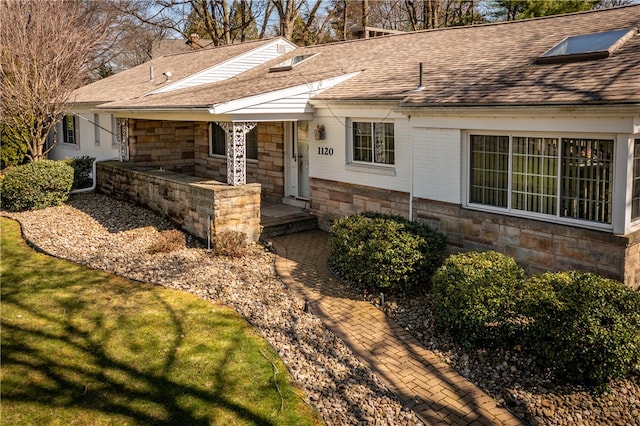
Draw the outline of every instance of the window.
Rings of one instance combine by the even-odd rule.
[[[395,163],[394,132],[394,123],[389,123],[352,122],[353,136],[353,149],[352,153],[354,162],[362,162],[391,165]]]
[[[538,57],[536,61],[539,64],[575,61],[606,58],[619,48],[629,39],[638,32],[636,28],[631,29],[624,29],[567,37],[555,46]]]
[[[519,211],[610,224],[612,218],[613,140],[594,139],[492,135],[470,135],[470,179],[469,202],[512,211]]]
[[[317,52],[316,54],[298,55],[281,62],[274,66],[269,69],[270,72],[288,71],[299,64],[308,60],[318,55]]]
[[[62,122],[62,142],[66,144],[73,144],[73,145],[77,144],[76,131],[77,126],[76,119],[74,115],[69,114],[64,116]]]
[[[216,123],[210,123],[211,155],[226,156],[226,137],[224,129]],[[257,126],[246,134],[246,159],[257,160],[258,158],[258,135]]]
[[[101,145],[100,144],[100,118],[99,114],[94,114],[94,120],[93,118],[94,128],[94,144],[97,146]]]
[[[635,139],[634,145],[633,168],[632,200],[631,219],[633,220],[640,219],[640,139]]]

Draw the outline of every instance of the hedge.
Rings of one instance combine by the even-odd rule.
[[[73,168],[63,162],[48,160],[41,160],[12,168],[5,173],[0,181],[0,190],[2,194],[1,208],[11,211],[21,211],[41,209],[58,205],[66,201],[73,183]]]
[[[446,240],[443,234],[437,232],[425,225],[396,216],[373,213],[364,213],[340,218],[334,222],[329,232],[330,262],[337,273],[347,280],[372,290],[382,290],[386,289],[408,291],[429,283],[432,275],[441,263],[446,249]]]

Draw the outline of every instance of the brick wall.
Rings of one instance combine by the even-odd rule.
[[[251,184],[233,187],[214,181],[207,181],[187,175],[153,169],[142,168],[132,163],[102,162],[97,164],[97,191],[113,197],[141,205],[167,217],[187,232],[203,240],[207,239],[209,229],[212,234],[228,230],[246,233],[248,241],[258,241],[261,232],[260,219],[260,184]]]
[[[624,236],[618,236],[603,232],[526,219],[464,209],[459,205],[415,198],[413,205],[415,220],[425,223],[445,234],[451,251],[478,251],[495,250],[513,257],[522,265],[529,274],[536,274],[549,270],[574,270],[588,271],[614,278],[633,288],[640,288],[640,231]],[[311,182],[311,212],[319,217],[319,226],[327,230],[333,220],[348,214],[353,214],[368,210],[409,216],[409,194],[313,178]]]

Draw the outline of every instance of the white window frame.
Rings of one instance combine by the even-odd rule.
[[[347,120],[348,125],[346,126],[347,130],[346,138],[347,148],[346,150],[348,157],[346,161],[347,170],[356,171],[361,171],[392,176],[395,176],[395,171],[397,164],[397,142],[398,138],[397,131],[397,124],[393,121],[382,121],[374,119],[360,118],[351,118]],[[394,159],[393,163],[379,163],[375,162],[375,146],[372,146],[372,161],[361,161],[355,159],[354,134],[354,123],[366,123],[372,126],[372,143],[375,143],[375,125],[393,125],[393,144],[394,142],[393,153]]]
[[[74,114],[65,114],[62,118],[59,123],[59,130],[58,134],[59,134],[58,140],[61,146],[70,149],[80,149],[79,130],[79,122],[78,117]],[[73,122],[74,142],[72,143],[67,142],[67,135],[68,137],[67,129],[65,125],[65,120],[66,122],[70,116]]]
[[[616,182],[617,156],[616,147],[619,142],[615,134],[593,134],[558,132],[515,132],[476,130],[468,130],[463,132],[463,160],[462,177],[463,181],[462,192],[463,207],[468,209],[542,221],[558,223],[584,228],[606,231],[613,231],[615,218],[616,200],[616,192],[614,186]],[[557,138],[561,144],[563,139],[582,139],[611,140],[613,144],[612,175],[611,182],[612,188],[610,201],[612,206],[611,217],[611,223],[605,223],[583,219],[576,219],[559,215],[561,195],[560,187],[562,183],[561,172],[561,161],[558,162],[558,170],[556,174],[558,182],[558,190],[556,195],[558,204],[557,211],[555,215],[518,210],[511,207],[511,199],[513,172],[512,156],[513,152],[513,137]],[[498,136],[509,136],[508,183],[507,187],[508,197],[506,208],[470,202],[471,196],[471,135]],[[559,160],[561,159],[562,146],[559,146]]]
[[[632,159],[631,172],[631,181],[632,179],[631,188],[631,194],[630,219],[632,224],[640,224],[640,214],[633,218],[633,203],[638,202],[638,198],[634,195],[640,192],[640,152],[636,152],[636,147],[638,147],[640,151],[640,145],[635,145],[640,143],[640,135],[634,135],[633,139],[633,147],[631,155]]]
[[[224,147],[224,153],[222,154],[213,153],[213,126],[217,124],[213,122],[208,122],[208,143],[209,157],[223,159],[227,159],[226,153],[226,149],[227,145],[225,140]],[[249,163],[258,163],[258,158],[253,158],[247,157],[246,160]],[[256,134],[256,155],[259,156],[259,142],[257,139],[257,133]],[[250,132],[258,132],[258,126],[256,126],[247,134],[247,136]],[[248,153],[248,146],[246,151]]]

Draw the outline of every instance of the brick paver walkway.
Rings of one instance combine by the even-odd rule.
[[[349,297],[349,292],[340,281],[335,278],[327,268],[328,249],[326,232],[317,230],[272,238],[277,254],[276,269],[284,283],[291,289],[300,293],[309,303],[310,309],[360,357],[373,371],[377,373],[402,402],[416,412],[428,425],[520,425],[525,424],[509,411],[496,405],[495,400],[437,358],[435,354],[421,346],[419,342],[370,303]]]

